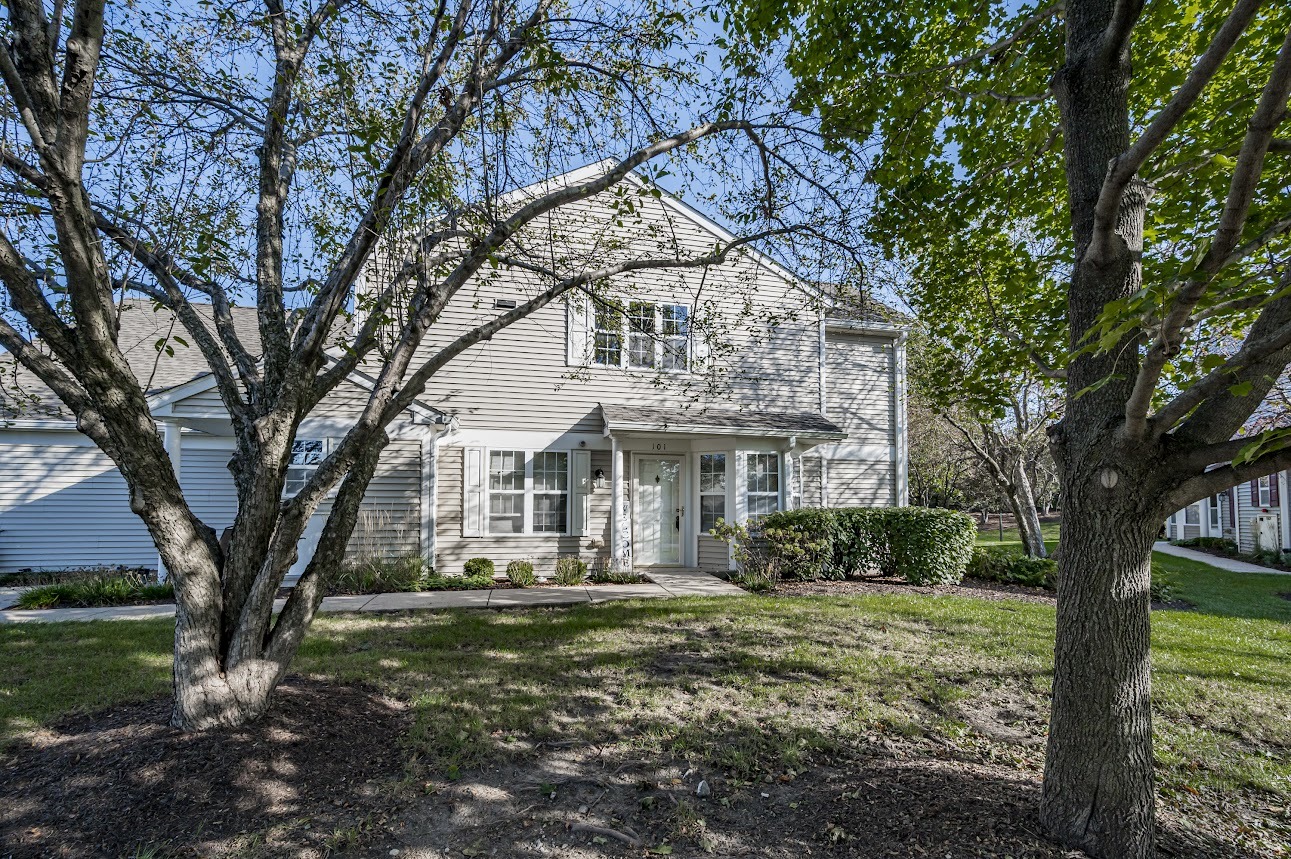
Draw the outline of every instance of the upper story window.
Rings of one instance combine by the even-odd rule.
[[[775,453],[748,453],[746,461],[746,486],[748,521],[753,522],[779,509],[779,455]]]
[[[660,370],[668,372],[687,372],[690,368],[690,308],[685,305],[632,300],[625,310],[597,305],[593,317],[591,353],[592,363],[601,366],[616,366],[639,370]]]
[[[516,450],[492,450],[488,458],[488,507],[487,526],[489,534],[564,533],[568,531],[569,485],[569,453],[564,451],[529,452]]]
[[[1258,506],[1263,507],[1268,507],[1272,504],[1271,497],[1271,482],[1269,476],[1265,476],[1258,479]]]
[[[700,531],[705,534],[709,533],[719,519],[724,519],[726,515],[726,455],[722,453],[700,454],[699,460],[700,504]]]
[[[291,455],[287,469],[283,492],[285,497],[293,496],[303,489],[326,456],[326,442],[321,439],[298,439],[293,442]]]

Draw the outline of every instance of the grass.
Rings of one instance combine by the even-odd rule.
[[[1021,545],[1021,539],[1020,532],[1015,528],[1004,528],[1002,540],[999,531],[993,527],[979,532],[976,542],[980,545]],[[1059,538],[1060,523],[1056,521],[1041,522],[1041,533],[1047,546],[1051,551],[1057,543]]]
[[[416,720],[406,740],[408,757],[433,778],[454,779],[539,743],[592,742],[633,758],[671,757],[719,768],[731,779],[757,781],[890,738],[936,756],[952,753],[993,762],[1038,779],[1052,667],[1053,607],[1025,602],[887,594],[858,597],[707,599],[629,602],[556,610],[323,616],[312,626],[294,668],[309,676],[374,687],[413,706]],[[1152,620],[1154,728],[1161,801],[1183,815],[1199,801],[1289,832],[1270,810],[1291,804],[1291,603],[1277,595],[1291,589],[1291,577],[1229,573],[1183,559],[1158,555],[1155,560],[1197,610],[1155,612]],[[168,694],[172,625],[167,621],[0,626],[0,743],[69,714]],[[1007,726],[1028,731],[1032,742],[1007,741],[982,730],[981,723],[1003,709],[1011,713]]]

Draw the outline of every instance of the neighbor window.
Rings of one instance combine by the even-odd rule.
[[[1193,504],[1185,508],[1185,524],[1190,525],[1200,525],[1200,515],[1197,503]]]
[[[488,532],[492,534],[553,533],[560,534],[567,532],[569,497],[569,453],[562,451],[529,452],[516,450],[494,450],[489,453],[488,508]]]
[[[775,453],[749,453],[746,460],[747,473],[746,480],[747,508],[749,521],[754,522],[764,516],[777,510],[779,506],[779,455]]]
[[[601,366],[617,366],[640,370],[660,370],[668,372],[686,372],[689,368],[690,310],[686,305],[631,301],[624,310],[598,305],[594,311],[592,334],[592,363]]]
[[[1258,505],[1261,507],[1269,507],[1271,504],[1271,485],[1269,476],[1265,476],[1258,479]]]
[[[1222,530],[1222,521],[1221,494],[1216,494],[1210,499],[1209,514],[1210,524],[1212,531],[1218,530]]]
[[[725,519],[726,489],[726,455],[721,453],[701,454],[699,460],[700,502],[700,531],[705,534],[709,533],[719,519]]]
[[[287,469],[283,495],[290,497],[302,490],[325,457],[326,447],[324,440],[318,439],[298,439],[293,442],[291,455]]]

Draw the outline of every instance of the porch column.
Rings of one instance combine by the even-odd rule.
[[[179,424],[167,422],[162,424],[164,444],[168,456],[171,462],[176,479],[182,485],[182,449],[181,442],[182,428]],[[159,552],[157,568],[158,579],[161,583],[167,580],[168,574]]]
[[[632,551],[630,521],[629,522],[630,500],[627,493],[623,451],[618,438],[611,436],[612,452],[611,555],[611,569],[620,572],[630,571],[632,567]]]
[[[1275,475],[1273,479],[1279,480],[1279,505],[1281,536],[1281,545],[1283,552],[1291,551],[1291,497],[1291,482],[1287,471],[1282,471]]]
[[[428,433],[421,438],[421,479],[420,483],[421,527],[421,543],[423,554],[429,566],[436,567],[436,556],[437,486],[437,450],[438,432],[436,427],[432,427]]]

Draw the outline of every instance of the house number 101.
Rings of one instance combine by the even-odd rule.
[[[656,451],[667,451],[667,443],[655,443],[653,449]]]

